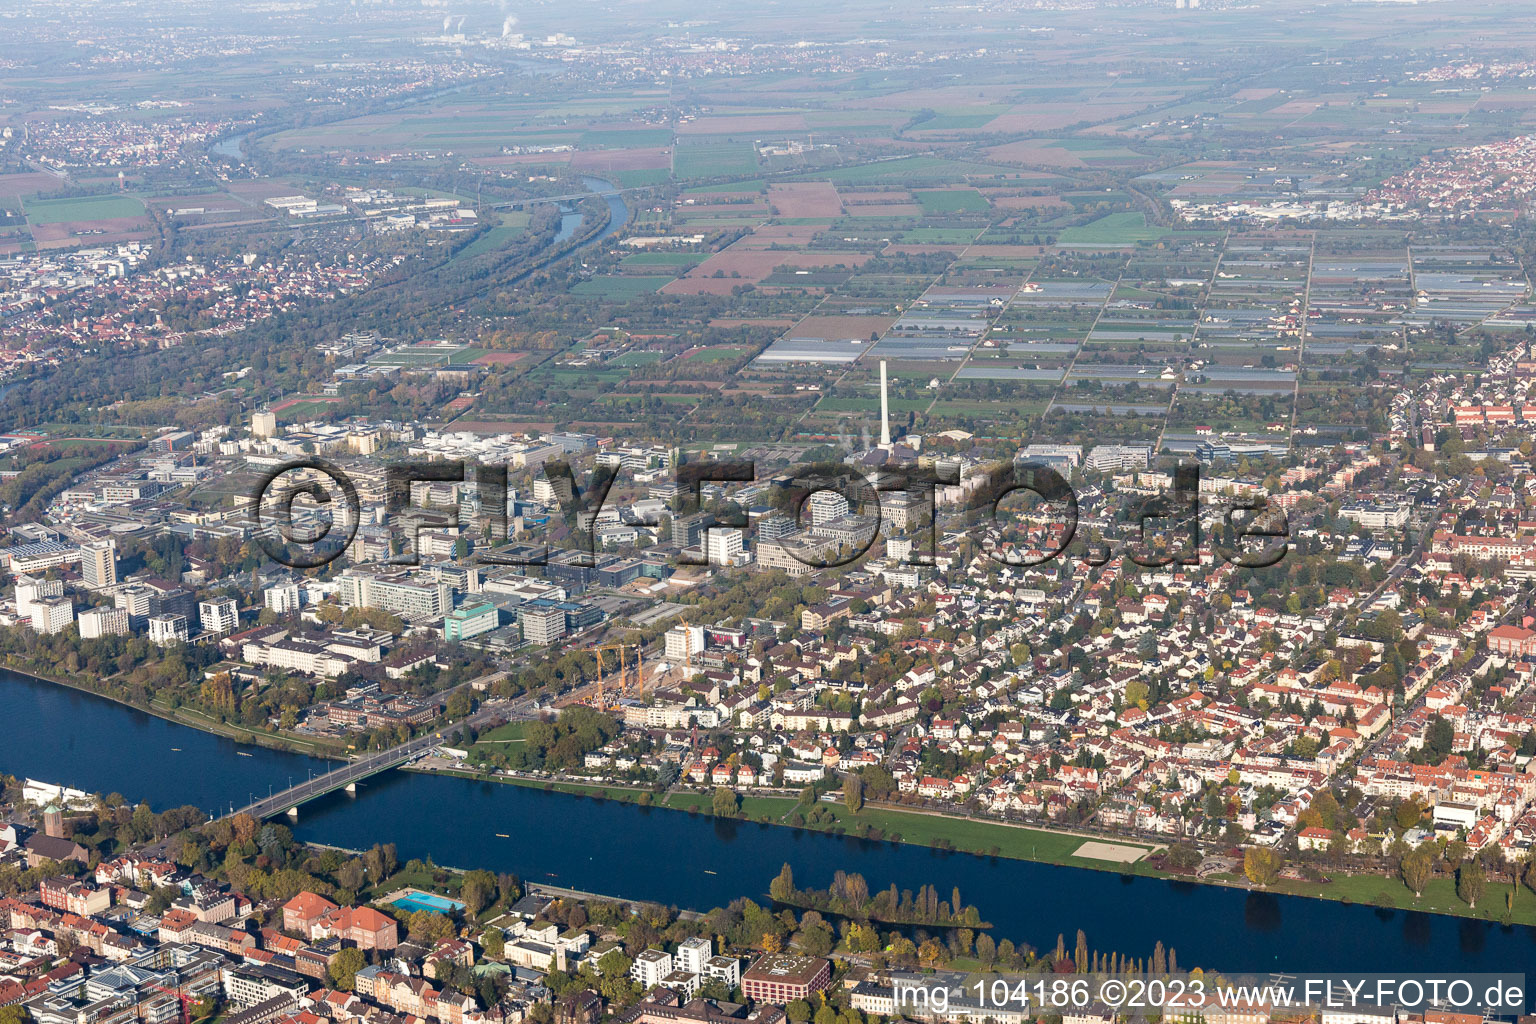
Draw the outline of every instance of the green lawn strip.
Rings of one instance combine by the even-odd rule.
[[[1509,885],[1489,883],[1482,898],[1474,910],[1457,896],[1455,880],[1448,876],[1432,878],[1418,900],[1399,878],[1373,875],[1340,875],[1327,882],[1281,880],[1268,888],[1280,893],[1381,907],[1476,918],[1498,922],[1503,921]],[[1516,924],[1536,925],[1536,895],[1528,887],[1520,886],[1515,891],[1512,920]]]

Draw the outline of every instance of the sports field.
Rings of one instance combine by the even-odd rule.
[[[1133,863],[1147,854],[1148,850],[1143,847],[1092,841],[1087,841],[1080,846],[1072,853],[1075,857],[1124,863]]]

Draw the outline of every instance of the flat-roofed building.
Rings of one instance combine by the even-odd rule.
[[[822,991],[831,986],[831,964],[823,958],[797,956],[786,954],[767,954],[760,958],[742,975],[741,986],[745,995],[751,1000],[783,1005],[791,1001],[808,999],[812,992]]]
[[[130,630],[128,614],[123,608],[94,607],[82,611],[77,619],[81,637],[85,639],[96,639],[111,635],[127,635]]]

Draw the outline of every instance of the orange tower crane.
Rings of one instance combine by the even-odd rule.
[[[618,671],[617,686],[620,696],[632,691],[638,696],[643,696],[644,691],[643,658],[643,648],[639,645],[612,643],[590,647],[597,662],[597,697],[596,706],[601,710],[609,709],[606,693],[609,667],[616,665]],[[614,656],[610,662],[609,655]]]

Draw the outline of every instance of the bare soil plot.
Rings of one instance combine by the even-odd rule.
[[[804,115],[796,113],[774,114],[713,116],[705,117],[679,124],[676,130],[678,135],[720,135],[736,133],[756,133],[777,131],[800,132],[808,130]]]
[[[1052,145],[1043,145],[1036,141],[1026,140],[993,147],[985,151],[986,157],[991,160],[1022,165],[1079,168],[1087,166],[1077,155],[1065,149]]]
[[[584,170],[631,170],[670,169],[672,157],[670,148],[659,147],[629,149],[580,151],[570,156],[569,162],[571,167]]]
[[[1135,862],[1149,853],[1148,848],[1093,841],[1084,843],[1073,852],[1074,857],[1130,864]]]
[[[40,248],[54,248],[82,244],[104,244],[147,239],[153,235],[150,223],[143,216],[62,222],[32,226],[33,239]]]
[[[855,338],[866,339],[872,334],[883,334],[895,322],[896,316],[864,316],[810,315],[795,325],[790,333],[797,338],[821,338],[831,340],[838,340]]]
[[[40,172],[25,172],[12,174],[0,174],[0,201],[12,200],[16,197],[47,193],[62,189],[65,184],[63,180],[51,174]]]
[[[690,271],[687,275],[664,286],[660,291],[664,294],[682,295],[695,294],[729,294],[737,285],[756,284],[766,278],[779,266],[807,269],[837,266],[857,267],[870,258],[867,254],[851,253],[804,253],[746,248],[737,243],[721,253],[717,253]]]
[[[767,317],[756,318],[748,317],[721,317],[711,319],[708,324],[713,327],[720,327],[724,328],[750,326],[779,327],[792,327],[795,322],[793,318]]]
[[[802,246],[809,245],[819,233],[829,226],[829,224],[764,225],[757,228],[751,233],[734,244],[731,248],[756,249],[765,249],[775,246]]]
[[[804,183],[774,184],[769,187],[769,203],[774,215],[787,218],[802,218],[819,217],[834,219],[843,214],[843,205],[836,188],[829,182],[802,182]]]

